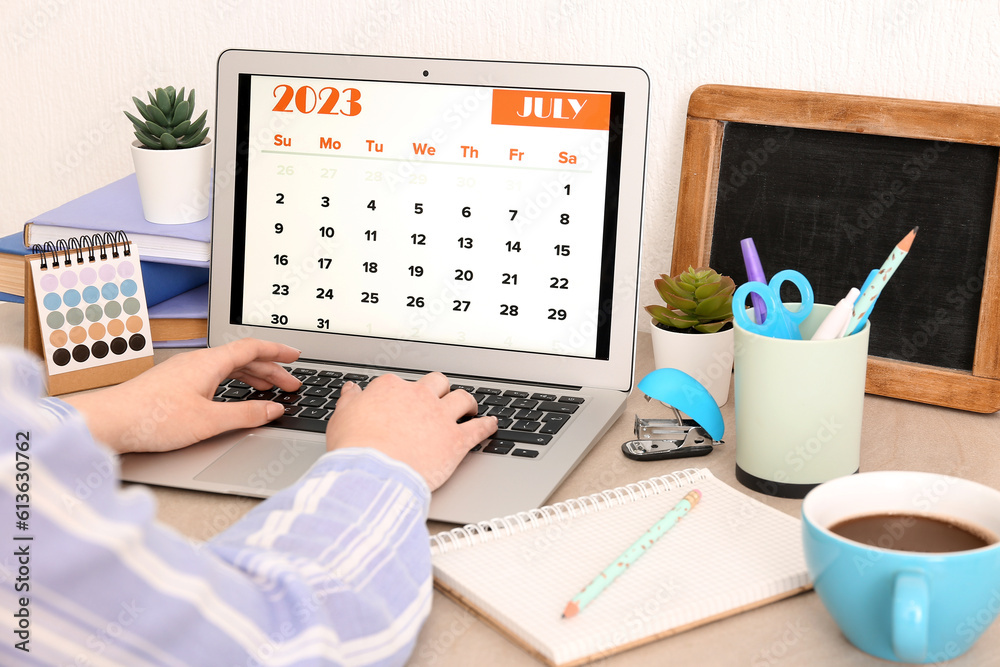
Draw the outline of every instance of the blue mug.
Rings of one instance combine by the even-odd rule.
[[[916,663],[940,662],[965,654],[1000,611],[1000,490],[946,475],[899,471],[884,471],[849,475],[819,485],[806,496],[802,508],[804,548],[807,564],[817,594],[848,640],[864,652],[886,660]],[[887,522],[892,528],[871,546],[835,534],[828,529],[849,518],[880,514],[914,515],[944,518],[988,537],[989,545],[980,548],[944,553],[933,553],[893,550],[893,543],[906,529],[906,520]]]

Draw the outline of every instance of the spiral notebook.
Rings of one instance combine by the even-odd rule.
[[[50,396],[122,382],[153,366],[152,338],[138,253],[124,233],[74,237],[34,246],[25,259],[25,347],[43,358]]]
[[[811,587],[802,550],[799,520],[753,499],[714,477],[707,469],[690,469],[516,515],[439,533],[431,538],[435,585],[544,663],[559,666],[579,665],[803,592]],[[562,619],[562,612],[569,600],[691,490],[698,489],[703,496],[697,506],[574,618]]]

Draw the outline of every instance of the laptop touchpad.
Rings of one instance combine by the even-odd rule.
[[[235,487],[248,487],[264,490],[278,491],[289,486],[299,479],[326,450],[324,443],[254,434],[250,434],[238,442],[196,476],[194,480],[229,485]]]

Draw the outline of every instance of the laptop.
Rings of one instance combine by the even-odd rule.
[[[455,523],[477,522],[539,507],[622,413],[633,379],[649,81],[641,68],[231,50],[218,60],[212,249],[208,337],[210,347],[249,335],[284,342],[302,351],[301,359],[287,368],[305,382],[298,393],[259,392],[238,382],[222,383],[215,400],[275,399],[287,406],[285,415],[267,427],[227,433],[177,452],[123,456],[122,477],[128,481],[265,498],[296,481],[324,451],[324,432],[344,380],[365,383],[388,372],[411,380],[436,369],[478,398],[480,414],[498,415],[499,433],[469,452],[452,477],[431,496],[430,518]]]

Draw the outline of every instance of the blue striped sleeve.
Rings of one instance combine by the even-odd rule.
[[[229,529],[208,542],[195,544],[156,522],[153,497],[142,487],[119,488],[116,462],[108,450],[92,441],[81,417],[61,401],[37,398],[38,369],[25,354],[0,351],[0,477],[12,481],[17,471],[14,445],[18,432],[30,433],[28,492],[30,511],[27,530],[17,530],[14,521],[3,522],[8,546],[19,536],[28,549],[26,578],[19,557],[10,550],[0,560],[2,608],[15,612],[26,599],[29,653],[21,652],[11,640],[0,643],[0,663],[116,665],[399,665],[407,660],[431,603],[431,570],[426,521],[429,492],[423,480],[407,467],[369,449],[351,449],[325,454],[299,482],[256,507]],[[0,486],[0,503],[13,509],[18,489],[7,481]]]

